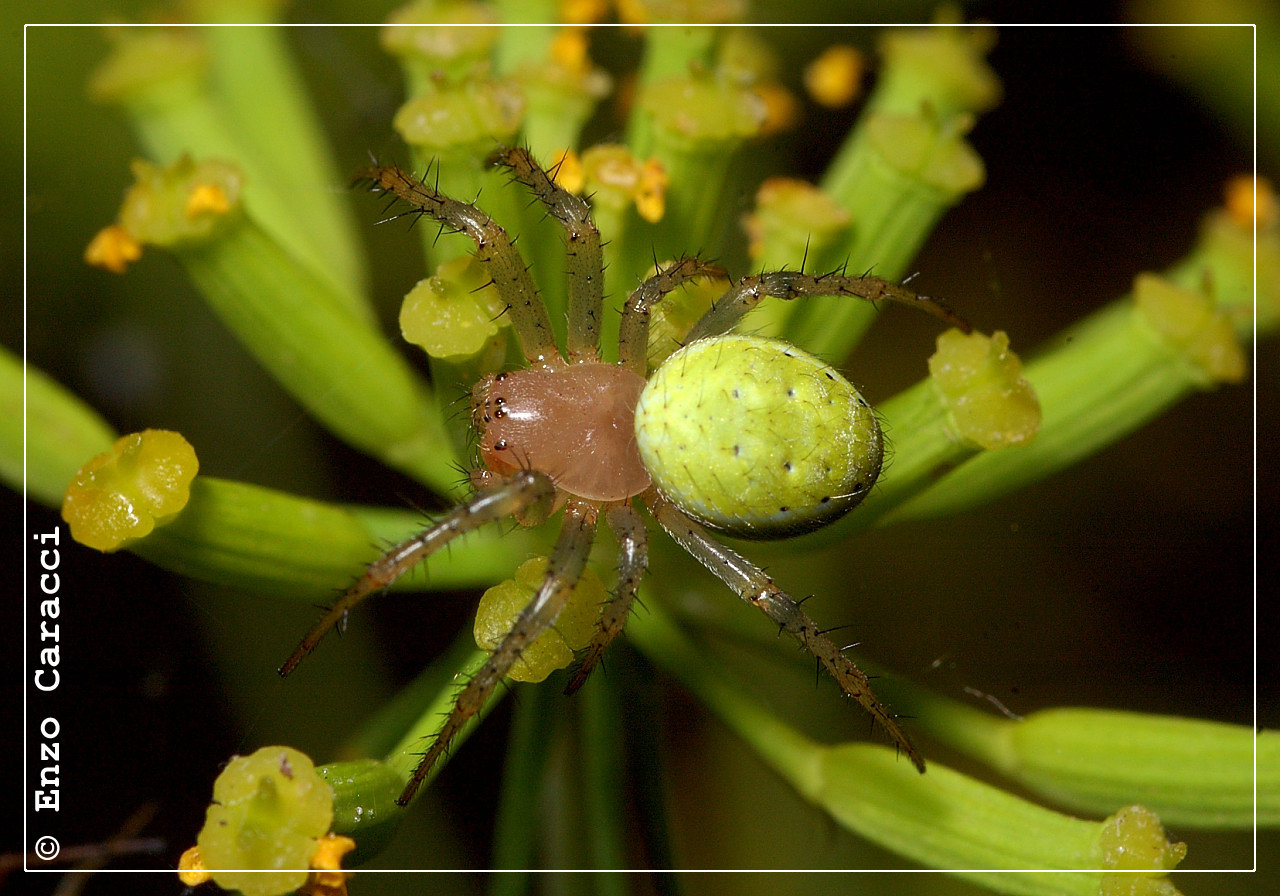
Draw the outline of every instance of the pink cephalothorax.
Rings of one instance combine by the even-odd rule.
[[[563,492],[585,500],[613,502],[633,497],[646,490],[651,480],[638,453],[634,428],[635,409],[645,382],[636,372],[618,365],[592,361],[548,369],[533,368],[487,376],[474,387],[472,418],[484,464],[493,474],[508,475],[527,468],[547,474]]]
[[[875,417],[855,388],[819,360],[779,341],[729,333],[765,295],[785,300],[822,295],[894,301],[921,308],[967,331],[967,325],[940,304],[878,278],[775,270],[745,277],[732,285],[685,336],[685,347],[651,373],[648,363],[649,311],[674,288],[720,270],[692,256],[662,266],[629,295],[619,320],[618,363],[605,363],[599,353],[604,280],[601,241],[586,202],[556,185],[524,148],[509,148],[495,156],[564,226],[568,261],[568,331],[563,353],[556,344],[545,304],[509,234],[478,207],[447,196],[395,167],[376,167],[363,174],[374,190],[392,193],[418,214],[470,236],[504,304],[529,367],[485,377],[472,389],[472,423],[478,437],[481,466],[472,473],[475,495],[375,561],[318,622],[279,670],[286,676],[356,604],[381,590],[459,536],[489,522],[512,518],[536,526],[563,508],[563,522],[540,585],[483,667],[464,686],[398,800],[407,803],[452,741],[535,639],[554,624],[588,561],[599,517],[603,517],[620,545],[616,586],[565,690],[576,691],[624,625],[647,566],[648,535],[640,504],[672,539],[742,598],[789,632],[874,719],[922,773],[925,762],[857,667],[763,570],[707,533],[708,526],[743,538],[777,538],[818,528],[850,510],[869,491],[881,467],[882,443]]]

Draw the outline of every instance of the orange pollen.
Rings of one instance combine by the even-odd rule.
[[[1247,174],[1233,178],[1227,184],[1225,205],[1230,218],[1240,227],[1251,229],[1256,221],[1258,229],[1266,229],[1274,226],[1280,213],[1280,204],[1269,181],[1262,177],[1255,179]]]
[[[104,228],[97,233],[86,248],[83,258],[88,264],[103,268],[113,273],[123,274],[129,264],[141,258],[142,246],[124,227],[118,224],[113,224]]]
[[[556,183],[571,193],[580,194],[585,184],[585,173],[581,159],[577,153],[570,149],[565,149],[556,155],[550,170]]]
[[[861,80],[864,67],[863,55],[856,49],[846,45],[837,45],[828,48],[806,68],[804,75],[805,87],[812,98],[821,105],[831,108],[847,106],[857,98],[861,91]]]
[[[185,216],[189,219],[193,219],[204,213],[209,213],[217,215],[225,215],[230,209],[230,202],[224,189],[216,184],[197,184],[191,191],[184,210]]]
[[[194,887],[204,883],[211,879],[210,873],[206,870],[200,855],[198,846],[192,846],[181,855],[178,864],[178,875],[181,882],[188,887]]]

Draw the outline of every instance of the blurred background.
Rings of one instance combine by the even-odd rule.
[[[1017,715],[1057,705],[1106,706],[1251,724],[1255,703],[1252,639],[1259,637],[1258,724],[1277,725],[1274,607],[1253,608],[1255,443],[1264,474],[1277,442],[1275,415],[1253,416],[1253,393],[1275,396],[1274,344],[1261,345],[1252,382],[1193,397],[1153,424],[1070,471],[971,513],[864,533],[814,558],[768,552],[771,573],[831,624],[851,623],[868,656],[959,700],[990,695]],[[1220,203],[1224,181],[1252,169],[1251,125],[1235,94],[1194,73],[1196,36],[1122,27],[1003,27],[989,62],[1004,81],[1004,102],[981,119],[971,138],[987,165],[987,185],[946,216],[915,263],[930,293],[946,297],[981,329],[1005,329],[1023,356],[1067,325],[1127,291],[1137,271],[1164,269],[1192,247],[1201,215]],[[38,365],[92,404],[121,433],[152,426],[180,430],[199,450],[202,472],[334,500],[433,506],[420,487],[354,453],[315,426],[226,334],[163,252],[152,251],[123,278],[85,266],[80,257],[90,237],[114,218],[137,149],[123,116],[86,99],[84,82],[107,48],[98,27],[25,34],[34,51],[26,57],[26,304],[21,303],[22,218],[8,215],[0,241],[9,299],[0,340]],[[283,657],[312,619],[310,608],[266,602],[170,576],[125,553],[107,556],[67,550],[62,622],[64,843],[105,841],[145,806],[156,813],[146,830],[170,841],[166,852],[137,862],[167,868],[200,828],[212,778],[228,756],[274,742],[292,743],[323,763],[369,706],[310,705],[279,682],[272,666],[245,668],[237,643]],[[902,861],[856,839],[808,808],[692,700],[668,687],[661,703],[675,853],[687,867],[899,867]],[[401,99],[400,76],[371,29],[298,28],[287,33],[343,171],[403,152],[389,124]],[[484,867],[507,721],[502,707],[458,754],[381,866]],[[354,618],[351,637],[378,641],[394,678],[411,676],[471,621],[472,595],[389,596]],[[845,368],[874,404],[920,379],[936,332],[910,315],[886,315]],[[365,228],[377,299],[390,335],[402,292],[423,273],[415,239],[396,227]],[[813,107],[792,141],[778,144],[776,169],[816,179],[855,117]],[[979,893],[975,887],[946,877],[839,875],[781,880],[788,892]],[[912,17],[886,4],[757,3],[756,19],[819,22]],[[799,69],[831,42],[874,43],[874,32],[824,28],[770,31],[799,93]],[[1184,868],[1246,867],[1252,862],[1250,835],[1171,830],[1192,845]],[[153,4],[49,2],[27,10],[44,21],[150,20]],[[1085,3],[1076,12],[1100,22],[1190,16],[1195,7]],[[684,878],[687,892],[775,892],[781,881],[765,874]],[[22,121],[22,53],[7,28],[5,109],[12,124]],[[99,876],[85,892],[179,892],[177,878]],[[1176,883],[1187,894],[1258,892],[1254,877],[1183,875]],[[393,4],[310,3],[306,17],[377,21]],[[1274,547],[1275,478],[1257,480],[1259,553]],[[11,163],[1,175],[12,207],[22,198],[22,129],[3,130]],[[9,494],[4,565],[20,578],[21,497]],[[475,892],[485,880],[446,874],[430,881],[439,892]],[[1275,174],[1279,143],[1262,122],[1259,170]],[[639,45],[616,33],[604,66],[624,63]],[[31,532],[57,524],[53,510],[26,504]],[[355,893],[398,888],[393,877],[361,875]],[[966,3],[967,15],[1001,20],[1010,6]],[[1259,863],[1280,858],[1275,833],[1262,834]],[[589,141],[608,138],[616,124],[603,114],[588,130]],[[830,714],[825,688],[803,698],[819,717]],[[3,736],[16,756],[23,731],[11,723]],[[1239,3],[1231,15],[1257,21],[1263,9]],[[9,682],[23,677],[13,651],[4,660]],[[379,211],[353,194],[362,223]],[[1252,35],[1243,31],[1231,51],[1249,53]],[[856,737],[866,726],[846,719],[840,732]],[[53,879],[28,880],[50,893]]]

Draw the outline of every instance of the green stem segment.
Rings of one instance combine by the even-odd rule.
[[[1253,732],[1249,727],[1188,718],[1079,707],[1048,708],[1021,719],[1000,718],[978,708],[939,695],[894,676],[886,676],[878,689],[895,710],[913,719],[913,725],[935,739],[986,764],[1011,781],[1058,804],[1081,811],[1104,814],[1135,802],[1155,812],[1166,824],[1215,830],[1251,828],[1255,824],[1254,777],[1256,747],[1257,792],[1257,825],[1268,827],[1280,826],[1280,737],[1274,732]]]
[[[768,111],[759,95],[723,76],[700,72],[650,84],[644,88],[638,122],[643,122],[642,136],[634,137],[628,142],[636,158],[656,157],[664,167],[671,187],[667,194],[666,214],[654,229],[648,250],[661,259],[679,257],[693,246],[708,251],[718,234],[721,207],[735,154],[745,141],[759,134]]]
[[[441,689],[430,703],[422,709],[413,725],[407,730],[386,758],[386,762],[403,782],[407,782],[421,760],[425,746],[429,745],[440,730],[442,720],[452,708],[456,697],[456,681],[465,682],[474,677],[489,659],[489,652],[473,647],[455,666],[446,686]],[[453,738],[449,750],[457,750],[475,728],[507,693],[506,688],[495,688],[478,714],[470,718]],[[447,754],[434,764],[430,772],[419,784],[424,788],[438,775],[447,762]]]
[[[94,75],[90,90],[99,99],[123,105],[151,159],[170,164],[186,154],[233,161],[243,169],[247,181],[245,202],[251,216],[295,261],[328,286],[348,311],[368,324],[374,317],[363,295],[364,265],[349,207],[334,188],[345,184],[326,152],[321,130],[305,100],[300,78],[286,52],[276,26],[236,28],[187,29],[179,32],[151,29],[118,32],[116,47]]]
[[[516,706],[502,771],[502,787],[494,832],[493,867],[505,871],[533,868],[542,826],[538,805],[540,791],[543,787],[549,741],[553,727],[552,702],[556,695],[551,687],[528,688]],[[527,891],[528,875],[512,873],[492,875],[488,896],[519,896]]]
[[[1029,444],[1004,451],[978,453],[913,499],[899,505],[880,519],[886,523],[912,518],[948,515],[992,500],[1082,460],[1144,425],[1185,397],[1214,383],[1184,349],[1154,328],[1148,315],[1127,298],[1104,308],[1061,335],[1049,349],[1026,365],[1024,374],[1034,387],[1043,408],[1042,430]]]
[[[885,524],[907,519],[948,515],[983,503],[1049,476],[1093,454],[1138,429],[1190,394],[1242,379],[1248,374],[1242,340],[1273,334],[1280,325],[1280,232],[1273,225],[1259,231],[1257,249],[1256,315],[1252,230],[1217,210],[1206,217],[1199,245],[1163,277],[1139,274],[1132,293],[1099,310],[1061,334],[1023,367],[1023,375],[1033,388],[1042,408],[1040,432],[1026,444],[975,453],[966,460],[960,446],[945,447],[933,391],[917,386],[881,406],[898,442],[899,460],[866,504],[875,512],[854,514],[841,532],[870,523]]]
[[[25,479],[28,497],[48,506],[57,507],[77,470],[90,458],[110,448],[116,437],[110,426],[76,396],[38,369],[23,365],[22,359],[0,348],[0,479],[16,491],[21,491]],[[24,390],[27,414],[24,419]]]
[[[196,161],[185,156],[168,167],[139,162],[133,165],[137,181],[126,194],[117,223],[99,235],[115,232],[117,241],[164,246],[178,257],[212,309],[269,373],[321,422],[347,442],[443,493],[448,493],[456,479],[456,464],[439,406],[385,336],[352,309],[329,279],[315,275],[242,210],[243,177],[237,166],[215,160]]]
[[[935,29],[888,32],[882,44],[883,68],[863,115],[823,177],[820,187],[853,218],[849,238],[810,258],[812,270],[823,271],[847,265],[848,273],[871,272],[891,281],[908,274],[908,265],[945,211],[982,185],[985,175],[983,163],[963,137],[974,125],[974,117],[997,103],[1001,86],[983,57],[990,44],[989,36],[977,29]],[[845,359],[874,317],[874,308],[824,297],[794,310],[784,337],[835,364]]]
[[[627,634],[651,660],[693,692],[802,794],[850,830],[931,868],[968,869],[957,873],[1001,893],[1094,896],[1120,884],[1108,871],[1133,866],[1124,864],[1138,841],[1145,850],[1147,876],[1125,879],[1137,894],[1171,894],[1177,892],[1158,876],[1178,861],[1185,849],[1168,844],[1148,811],[1128,809],[1102,824],[1055,813],[935,763],[920,776],[888,748],[866,744],[819,745],[788,726],[720,672],[653,604],[649,613],[631,619]],[[1116,850],[1113,833],[1119,829],[1134,839]],[[1000,874],[1000,869],[1024,871],[1020,874]]]
[[[333,505],[253,485],[199,475],[192,484],[190,503],[174,520],[130,547],[133,551],[159,566],[202,580],[231,585],[250,592],[309,599],[349,584],[379,555],[378,544],[399,541],[428,524],[420,513]],[[504,534],[496,530],[485,530],[468,535],[467,550],[442,552],[430,561],[430,587],[439,589],[483,587],[501,579],[531,545],[519,532]],[[424,581],[416,576],[404,576],[391,587],[400,590],[422,590]]]
[[[408,366],[382,334],[350,314],[321,281],[295,265],[268,235],[245,221],[209,243],[176,250],[191,277],[214,310],[271,374],[326,426],[349,443],[446,494],[457,479],[456,464],[440,413]]]
[[[945,697],[860,658],[859,665],[874,678],[876,693],[894,712],[909,720],[908,728],[983,763],[1012,782],[1060,805],[1102,815],[1139,802],[1169,824],[1207,829],[1248,829],[1254,825],[1255,732],[1250,727],[1187,718],[1102,709],[1067,707],[1042,710],[1023,718],[998,717],[980,706]],[[751,645],[753,659],[762,649],[787,662],[795,657],[779,651],[777,639],[749,618],[702,603],[697,616],[680,613],[681,628]],[[1265,730],[1256,734],[1257,824],[1267,827],[1280,826],[1280,736]],[[791,662],[798,682],[809,675]]]
[[[389,703],[380,709],[343,752],[353,755],[385,754],[384,760],[366,759],[333,763],[320,769],[334,789],[334,832],[351,837],[358,843],[356,861],[376,855],[395,833],[403,817],[403,808],[396,802],[425,748],[438,729],[441,716],[449,710],[456,692],[456,682],[473,675],[488,658],[488,653],[477,649],[470,632],[462,632],[450,648]],[[454,748],[458,748],[507,691],[499,688],[481,711],[454,739]],[[434,767],[431,779],[447,764],[447,755]]]

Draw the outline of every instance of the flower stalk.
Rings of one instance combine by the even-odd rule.
[[[882,65],[879,79],[860,118],[821,180],[820,188],[853,218],[848,238],[811,257],[811,269],[821,271],[844,267],[851,273],[869,272],[892,281],[909,272],[908,265],[945,211],[982,185],[986,174],[981,160],[963,136],[975,125],[975,116],[996,105],[1000,91],[999,81],[983,59],[992,41],[985,30],[938,27],[917,31],[888,31],[881,43]],[[787,321],[783,336],[832,363],[843,362],[874,317],[874,308],[823,297],[781,313]]]
[[[300,80],[273,26],[193,29],[122,29],[116,32],[113,52],[94,75],[89,88],[97,100],[122,105],[151,159],[170,164],[185,155],[234,160],[244,173],[246,206],[250,217],[351,312],[368,324],[374,317],[364,295],[364,263],[350,210],[333,188],[346,182],[328,159],[321,130],[305,99]]]
[[[21,358],[5,350],[0,350],[0,480],[15,490],[21,490],[24,482],[24,458],[27,495],[47,506],[60,506],[68,484],[76,471],[87,459],[108,449],[117,437],[110,426],[91,408],[75,395],[40,370],[24,365]],[[24,386],[27,413],[24,419]]]
[[[378,544],[397,542],[422,529],[429,522],[419,513],[388,508],[347,507],[304,498],[255,485],[202,476],[193,481],[191,500],[186,509],[167,526],[131,546],[131,550],[159,566],[205,581],[228,584],[250,592],[313,601],[317,596],[348,584],[379,554]],[[458,549],[435,556],[430,563],[430,581],[433,588],[468,588],[485,586],[502,577],[529,550],[530,540],[522,534],[483,530],[472,534]],[[423,582],[408,576],[392,586],[396,590],[420,590]]]
[[[138,243],[160,245],[174,252],[212,309],[277,380],[333,432],[363,450],[444,493],[456,479],[455,463],[439,408],[405,362],[379,331],[353,312],[329,280],[315,276],[240,208],[242,176],[237,166],[212,160],[197,162],[185,156],[169,167],[157,167],[141,161],[135,164],[136,183],[126,195],[117,225]]]
[[[1111,878],[1114,870],[1139,868],[1130,862],[1134,854],[1146,857],[1140,867],[1148,875],[1123,879],[1133,893],[1167,896],[1177,893],[1161,876],[1185,855],[1185,845],[1169,843],[1149,810],[1127,809],[1102,824],[1057,813],[933,762],[925,775],[918,775],[889,748],[865,743],[818,744],[787,725],[711,663],[705,662],[702,651],[657,607],[631,620],[627,633],[648,658],[695,694],[803,795],[847,828],[898,853],[935,868],[962,869],[955,873],[1001,893],[1093,896],[1121,883]],[[1116,847],[1117,827],[1124,830],[1127,847]]]
[[[1208,217],[1200,244],[1162,279],[1145,273],[1135,280],[1135,290],[1068,329],[1025,364],[1024,373],[1039,397],[1045,412],[1039,436],[1028,444],[1008,451],[978,454],[944,476],[915,499],[898,505],[878,519],[884,523],[953,513],[986,502],[1078,462],[1137,429],[1189,395],[1228,382],[1238,382],[1247,374],[1242,339],[1273,332],[1280,320],[1274,309],[1280,306],[1280,233],[1274,223],[1258,222],[1258,318],[1246,313],[1253,305],[1252,221],[1246,229],[1215,212]]]
[[[1025,717],[998,716],[982,708],[941,695],[859,657],[859,665],[876,679],[876,692],[895,713],[910,720],[911,730],[980,762],[1000,776],[1052,804],[1099,815],[1111,814],[1132,803],[1140,803],[1170,825],[1208,829],[1250,829],[1255,823],[1254,777],[1256,748],[1256,824],[1269,827],[1280,824],[1280,738],[1270,731],[1254,732],[1250,727],[1175,716],[1082,707],[1058,707],[1034,712]],[[682,605],[676,610],[681,629],[752,646],[754,656],[765,649],[792,668],[799,684],[803,672],[753,620],[717,607]],[[729,669],[732,662],[714,664]]]

